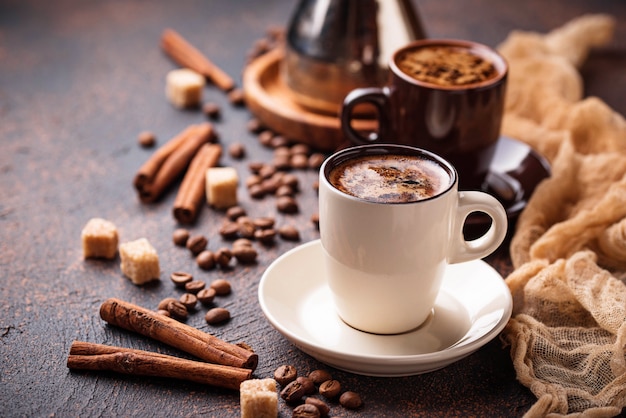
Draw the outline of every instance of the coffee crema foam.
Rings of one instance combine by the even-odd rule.
[[[450,46],[428,46],[405,51],[396,60],[397,66],[406,74],[420,81],[443,86],[460,86],[479,83],[495,77],[498,73],[493,63],[467,49]]]
[[[429,198],[443,192],[450,184],[451,178],[447,171],[436,162],[431,160],[415,156],[397,155],[374,155],[360,157],[346,161],[333,168],[329,175],[329,181],[337,189],[352,196],[376,203],[404,203],[413,202]]]

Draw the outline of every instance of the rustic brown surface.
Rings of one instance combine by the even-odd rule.
[[[172,271],[187,270],[206,282],[225,277],[233,283],[233,294],[217,299],[217,304],[230,310],[233,318],[224,326],[207,326],[201,309],[186,322],[231,342],[246,341],[260,354],[255,377],[268,377],[285,361],[306,372],[323,366],[287,342],[264,319],[257,301],[257,284],[264,269],[275,257],[299,244],[278,239],[274,247],[260,247],[258,265],[206,272],[197,268],[188,251],[174,246],[170,238],[176,225],[171,213],[176,190],[169,190],[159,203],[141,205],[132,186],[133,174],[154,150],[139,147],[136,136],[145,129],[157,133],[158,146],[188,125],[206,120],[201,111],[177,111],[164,97],[164,75],[176,65],[158,48],[162,30],[173,27],[239,82],[247,51],[270,25],[285,25],[295,2],[287,0],[247,1],[68,1],[3,0],[0,4],[0,293],[0,416],[236,416],[240,413],[238,393],[185,382],[93,372],[71,372],[65,365],[71,341],[78,340],[185,356],[161,344],[105,324],[98,316],[99,305],[111,296],[154,309],[162,298],[179,294],[167,277]],[[442,370],[424,375],[394,379],[364,377],[332,369],[333,376],[347,389],[360,393],[365,404],[358,412],[348,412],[332,403],[333,416],[521,416],[535,400],[531,393],[516,381],[508,354],[496,339],[474,354]],[[416,1],[429,36],[466,38],[496,46],[512,29],[547,31],[587,12],[611,12],[618,20],[616,39],[610,46],[594,52],[582,70],[587,94],[597,95],[622,114],[626,114],[626,2],[611,0],[569,0],[510,2],[480,0]],[[120,274],[119,261],[83,261],[79,231],[91,217],[104,217],[118,225],[122,242],[147,237],[160,253],[162,282],[138,288]],[[222,143],[245,142],[248,156],[239,162],[224,154],[221,162],[247,174],[247,162],[270,159],[270,154],[244,126],[250,115],[246,109],[231,106],[222,90],[208,86],[205,99],[219,103],[224,111],[215,125]],[[303,243],[319,236],[309,219],[316,210],[315,171],[298,171],[302,186],[299,215],[277,215],[277,223],[298,225]],[[224,215],[204,207],[191,232],[206,234],[212,250],[224,245],[217,233]],[[252,216],[276,215],[273,198],[253,202],[242,192],[242,202]],[[505,275],[511,269],[505,250],[488,260]],[[281,402],[281,416],[290,416],[292,411]]]

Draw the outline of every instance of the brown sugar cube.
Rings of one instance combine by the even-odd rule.
[[[120,252],[122,273],[130,279],[134,284],[139,285],[155,280],[160,280],[160,271],[158,254],[155,249],[146,238],[141,238],[137,240],[121,244],[119,248]]]
[[[274,418],[278,416],[278,395],[276,381],[270,377],[263,379],[251,379],[242,382],[240,386],[240,396],[241,418]]]
[[[236,206],[238,202],[237,198],[238,176],[236,169],[232,167],[210,167],[206,173],[206,195],[208,204],[217,209],[227,209],[231,207]]]
[[[100,218],[92,218],[86,224],[81,233],[83,253],[84,258],[98,258],[113,259],[117,253],[118,241],[118,232],[116,226],[110,221]]]
[[[203,89],[205,85],[205,78],[201,74],[189,69],[184,68],[172,70],[166,75],[166,97],[175,107],[180,108],[198,107],[201,102]]]

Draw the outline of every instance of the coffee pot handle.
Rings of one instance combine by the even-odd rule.
[[[374,143],[388,137],[388,133],[390,129],[391,121],[389,113],[389,87],[383,87],[381,88],[373,87],[353,89],[345,98],[343,102],[340,118],[342,131],[349,140],[356,145],[362,145]],[[355,130],[352,125],[354,109],[357,105],[366,103],[373,105],[376,109],[376,120],[378,123],[378,130],[365,133]]]
[[[506,213],[501,203],[495,198],[487,193],[476,191],[460,191],[458,197],[458,204],[454,227],[454,233],[457,239],[451,240],[451,246],[448,260],[450,264],[474,260],[485,257],[495,251],[503,242],[507,232],[508,225],[508,221]],[[475,239],[468,241],[463,237],[463,227],[467,218],[470,214],[476,212],[480,212],[484,213],[490,217],[492,222],[488,230],[481,236]]]

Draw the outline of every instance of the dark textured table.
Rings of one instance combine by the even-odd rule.
[[[146,129],[156,133],[160,145],[189,124],[207,120],[200,111],[177,111],[164,98],[164,76],[175,65],[158,49],[160,34],[167,26],[178,30],[239,82],[248,49],[272,25],[285,26],[295,2],[284,0],[248,1],[41,1],[0,0],[0,329],[0,416],[238,416],[239,394],[231,391],[165,379],[121,376],[113,373],[71,372],[65,362],[73,339],[180,355],[177,351],[159,343],[105,324],[97,315],[100,303],[113,296],[152,308],[163,298],[177,294],[167,276],[175,270],[186,270],[205,281],[226,277],[233,283],[233,294],[218,301],[233,313],[232,321],[220,327],[207,326],[200,311],[186,322],[233,342],[245,341],[258,352],[260,361],[255,377],[269,377],[279,365],[289,362],[305,372],[323,366],[286,341],[264,318],[257,300],[258,282],[265,268],[279,255],[299,244],[278,239],[273,247],[259,246],[258,264],[251,266],[234,265],[230,270],[200,271],[187,251],[172,245],[171,236],[176,224],[170,213],[176,190],[170,190],[157,204],[140,204],[132,187],[132,176],[153,151],[137,146],[137,134]],[[401,378],[364,377],[332,369],[333,374],[345,387],[361,394],[366,404],[354,413],[332,403],[333,416],[520,416],[535,402],[532,393],[516,381],[508,352],[497,338],[472,355],[441,370],[427,374]],[[587,95],[597,95],[622,114],[626,114],[626,2],[611,0],[575,0],[510,2],[425,0],[416,2],[429,36],[467,38],[495,46],[513,29],[547,31],[587,12],[608,12],[618,19],[616,39],[610,46],[594,51],[582,69]],[[81,228],[91,217],[103,217],[117,224],[123,242],[147,236],[160,253],[162,283],[138,288],[121,274],[119,261],[83,261],[80,237]],[[222,144],[244,141],[249,155],[241,162],[225,155],[221,163],[236,167],[244,177],[249,161],[269,161],[271,154],[246,127],[250,112],[230,105],[224,93],[213,87],[206,87],[204,99],[220,103],[223,117],[215,123]],[[277,224],[295,224],[300,230],[302,243],[319,237],[309,217],[316,212],[315,171],[300,170],[299,215],[277,214],[271,197],[253,202],[243,190],[239,197],[251,216],[276,216]],[[213,250],[225,244],[217,233],[224,215],[204,207],[191,232],[206,234]],[[489,260],[504,275],[511,270],[505,249]],[[290,408],[281,402],[281,416],[291,416]]]

